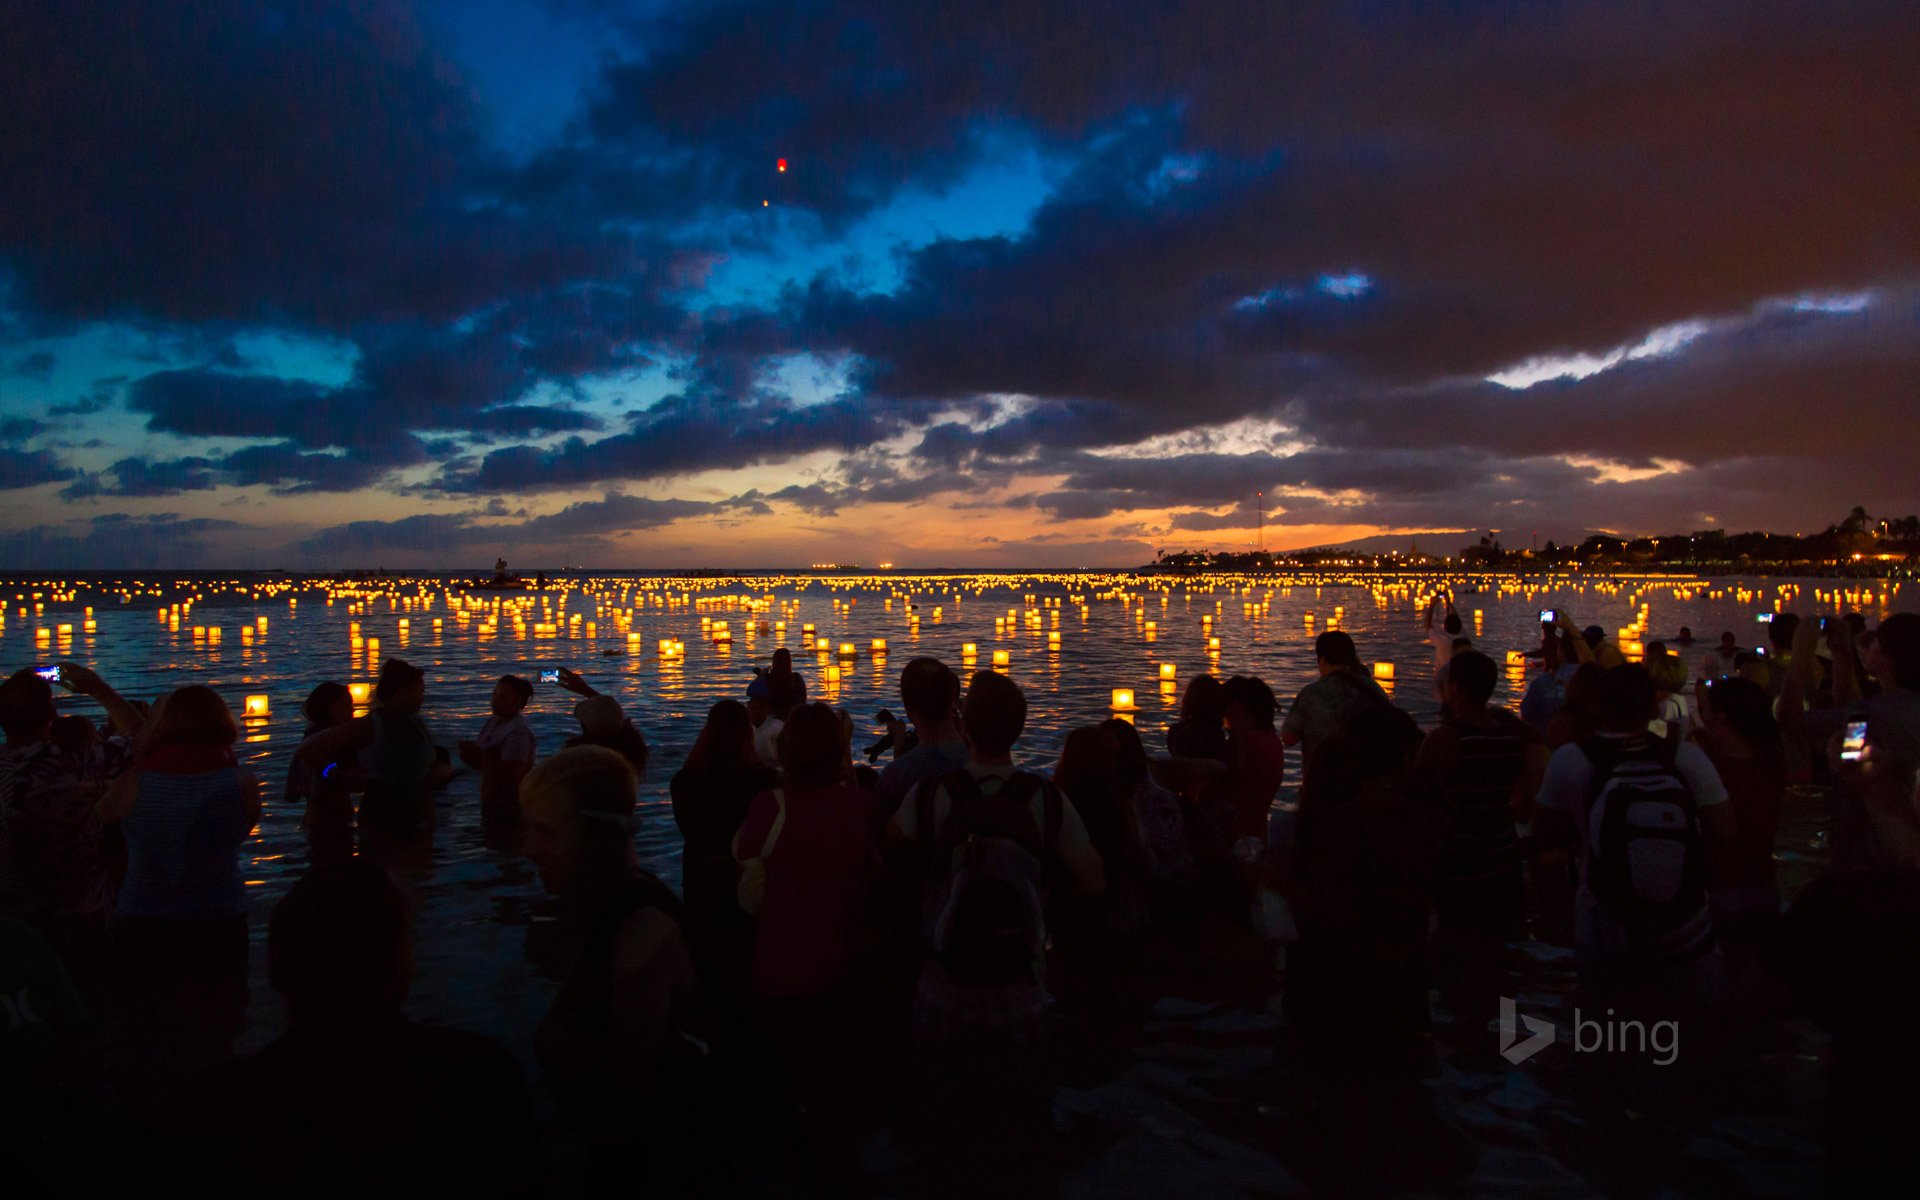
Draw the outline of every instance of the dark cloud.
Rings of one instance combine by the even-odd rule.
[[[235,564],[232,556],[217,561],[215,545],[228,546],[231,536],[247,528],[235,521],[207,518],[185,518],[176,513],[137,515],[111,512],[77,525],[40,525],[13,532],[0,533],[0,559],[14,569],[82,569],[106,563],[130,569],[185,568]]]
[[[609,492],[602,500],[576,502],[555,512],[517,523],[476,521],[474,514],[420,514],[391,521],[357,521],[324,529],[300,544],[303,552],[326,560],[351,560],[352,555],[398,551],[445,556],[435,561],[451,563],[472,547],[498,547],[510,556],[518,546],[603,545],[608,535],[659,528],[685,518],[719,513],[728,506],[716,503],[673,499],[654,499]]]
[[[0,447],[0,491],[11,491],[71,479],[78,473],[64,464],[49,450],[24,451],[16,449]]]
[[[41,314],[77,318],[140,314],[176,321],[287,321],[341,329],[395,320],[451,320],[510,295],[568,279],[617,273],[634,261],[626,238],[519,218],[488,199],[471,95],[451,63],[428,46],[403,5],[301,1],[267,5],[220,0],[195,5],[8,3],[3,14],[10,35],[0,46],[0,97],[9,116],[0,133],[0,253],[16,272],[21,299]]]
[[[62,490],[63,496],[73,499],[103,496],[144,497],[176,495],[183,492],[208,490],[216,486],[219,481],[208,459],[192,457],[159,462],[135,457],[117,460],[105,472],[84,476]]]
[[[51,352],[39,351],[22,357],[13,364],[12,371],[21,377],[39,381],[45,381],[50,378],[57,359]]]
[[[722,396],[677,394],[636,415],[628,431],[592,441],[574,437],[551,449],[523,446],[489,452],[471,473],[450,473],[441,484],[451,492],[536,492],[614,479],[639,480],[675,476],[716,467],[736,467],[786,459],[821,449],[860,450],[898,430],[899,420],[856,398],[798,407],[770,394],[735,402]]]

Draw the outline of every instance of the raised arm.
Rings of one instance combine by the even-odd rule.
[[[580,674],[568,668],[562,667],[558,669],[558,686],[567,691],[590,698],[601,694],[586,682]]]
[[[319,766],[372,745],[376,734],[374,718],[369,714],[312,735],[296,752],[296,758],[310,765]]]
[[[122,736],[130,740],[137,737],[144,727],[144,719],[138,710],[126,701],[95,672],[77,663],[64,662],[59,665],[61,683],[75,693],[88,696],[101,704],[113,726]]]

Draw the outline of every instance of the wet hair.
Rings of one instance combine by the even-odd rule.
[[[1884,682],[1896,687],[1908,689],[1920,689],[1920,616],[1903,612],[1889,616],[1878,625],[1877,638],[1881,650],[1892,662],[1894,679]]]
[[[637,775],[628,760],[616,751],[600,746],[571,746],[540,762],[522,781],[519,789],[522,808],[541,811],[564,810],[571,825],[608,832],[617,831],[630,842],[637,796]]]
[[[1733,730],[1757,757],[1771,764],[1777,764],[1783,756],[1783,744],[1779,728],[1773,714],[1773,701],[1765,689],[1750,680],[1738,677],[1728,677],[1712,681],[1707,685],[1709,709],[1715,716],[1724,717]]]
[[[238,740],[239,731],[228,705],[216,691],[203,685],[190,685],[177,689],[162,700],[144,732],[144,747],[149,750],[165,746],[231,746]]]
[[[960,694],[960,685],[956,674],[940,659],[929,657],[918,657],[909,661],[902,670],[899,681],[899,690],[903,706],[910,718],[937,721],[945,718],[952,712]]]
[[[1085,726],[1069,732],[1053,774],[1053,782],[1073,805],[1086,826],[1090,844],[1111,864],[1118,856],[1123,862],[1136,847],[1130,797],[1119,766],[1119,749],[1113,737],[1101,726]]]
[[[302,708],[303,714],[311,724],[323,726],[330,724],[332,710],[341,698],[351,696],[347,686],[334,681],[326,681],[319,684],[311,691]]]
[[[789,787],[809,789],[829,787],[841,780],[848,763],[848,738],[841,717],[827,704],[815,702],[797,706],[786,720],[776,738],[777,752],[784,781]]]
[[[52,722],[55,712],[51,685],[31,668],[24,668],[9,676],[0,686],[0,727],[9,739],[24,740],[40,737]]]
[[[523,705],[529,701],[533,692],[533,685],[524,678],[509,674],[501,677],[498,683],[507,685],[514,692],[518,695]]]
[[[1223,690],[1228,706],[1238,705],[1245,710],[1256,728],[1272,729],[1277,706],[1277,702],[1271,688],[1256,676],[1235,676],[1226,681]]]
[[[1468,650],[1456,654],[1449,660],[1446,670],[1447,682],[1471,705],[1484,705],[1490,700],[1498,680],[1498,669],[1490,657],[1477,651]]]
[[[1208,672],[1194,676],[1184,691],[1180,708],[1180,721],[1216,726],[1225,718],[1226,694],[1221,681]]]
[[[997,755],[1008,752],[1024,730],[1027,716],[1027,704],[1023,691],[1013,680],[995,671],[981,669],[971,677],[962,714],[963,727],[974,750],[987,755]]]
[[[1637,665],[1627,664],[1607,669],[1599,681],[1594,703],[1595,721],[1600,728],[1612,732],[1638,732],[1657,716],[1656,690],[1653,679],[1645,669]]]
[[[1114,741],[1116,748],[1116,764],[1123,787],[1130,796],[1149,775],[1151,762],[1138,731],[1133,723],[1116,717],[1102,722],[1100,726]]]
[[[412,936],[407,900],[384,867],[366,858],[357,858],[315,868],[291,887],[273,911],[268,930],[269,979],[273,987],[286,997],[297,1021],[323,1021],[399,1007],[407,989]]]
[[[1356,647],[1350,635],[1341,630],[1329,630],[1318,635],[1315,642],[1315,653],[1317,658],[1336,667],[1363,673],[1364,669],[1358,656]]]
[[[423,681],[424,675],[420,669],[398,658],[388,658],[382,665],[374,691],[374,698],[381,702]]]
[[[1790,649],[1801,619],[1797,614],[1789,612],[1775,614],[1768,623],[1768,639],[1775,649],[1784,652]]]
[[[697,770],[720,771],[745,768],[749,763],[753,726],[746,706],[737,700],[725,699],[715,703],[709,710],[706,720],[686,760],[686,766]]]

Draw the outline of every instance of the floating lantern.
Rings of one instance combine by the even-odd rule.
[[[1391,662],[1375,662],[1372,667],[1372,675],[1375,680],[1391,682],[1395,679],[1395,664]]]
[[[992,666],[997,669],[1004,668],[1010,665],[1010,652],[1005,650],[997,650],[992,653]]]
[[[977,657],[977,644],[970,642],[963,644],[961,652],[963,659],[973,659]]]
[[[1221,642],[1219,637],[1215,636],[1207,638],[1207,649],[1210,654],[1219,655],[1221,648]]]
[[[887,651],[887,643],[885,638],[874,638],[871,643],[871,652],[877,655],[884,655]]]
[[[1173,682],[1176,678],[1176,664],[1169,662],[1159,664],[1159,679],[1163,682]]]
[[[843,673],[842,668],[836,664],[829,664],[824,671],[824,676],[827,683],[836,684],[841,681]]]
[[[264,719],[270,715],[269,706],[269,696],[264,694],[254,694],[244,696],[243,717],[251,719]]]
[[[1111,708],[1117,712],[1129,712],[1135,710],[1134,690],[1126,688],[1114,688],[1111,695]]]
[[[362,682],[348,684],[348,688],[352,702],[356,706],[364,706],[368,704],[372,688],[370,684]]]
[[[848,659],[856,657],[857,650],[853,642],[843,642],[839,644],[838,651],[839,658]]]
[[[1504,659],[1508,667],[1524,667],[1526,661],[1524,652],[1516,650],[1508,650]]]

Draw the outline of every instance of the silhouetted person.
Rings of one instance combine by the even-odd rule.
[[[249,1181],[295,1172],[302,1189],[378,1189],[425,1186],[458,1194],[504,1196],[532,1194],[545,1161],[522,1072],[507,1051],[481,1035],[419,1024],[401,1013],[414,971],[410,915],[405,898],[382,866],[360,859],[318,868],[298,882],[276,906],[268,930],[270,980],[287,1002],[289,1029],[258,1053],[222,1069],[206,1089],[210,1111],[193,1112],[190,1132],[199,1134],[201,1152],[181,1164],[197,1174],[216,1172]]]

